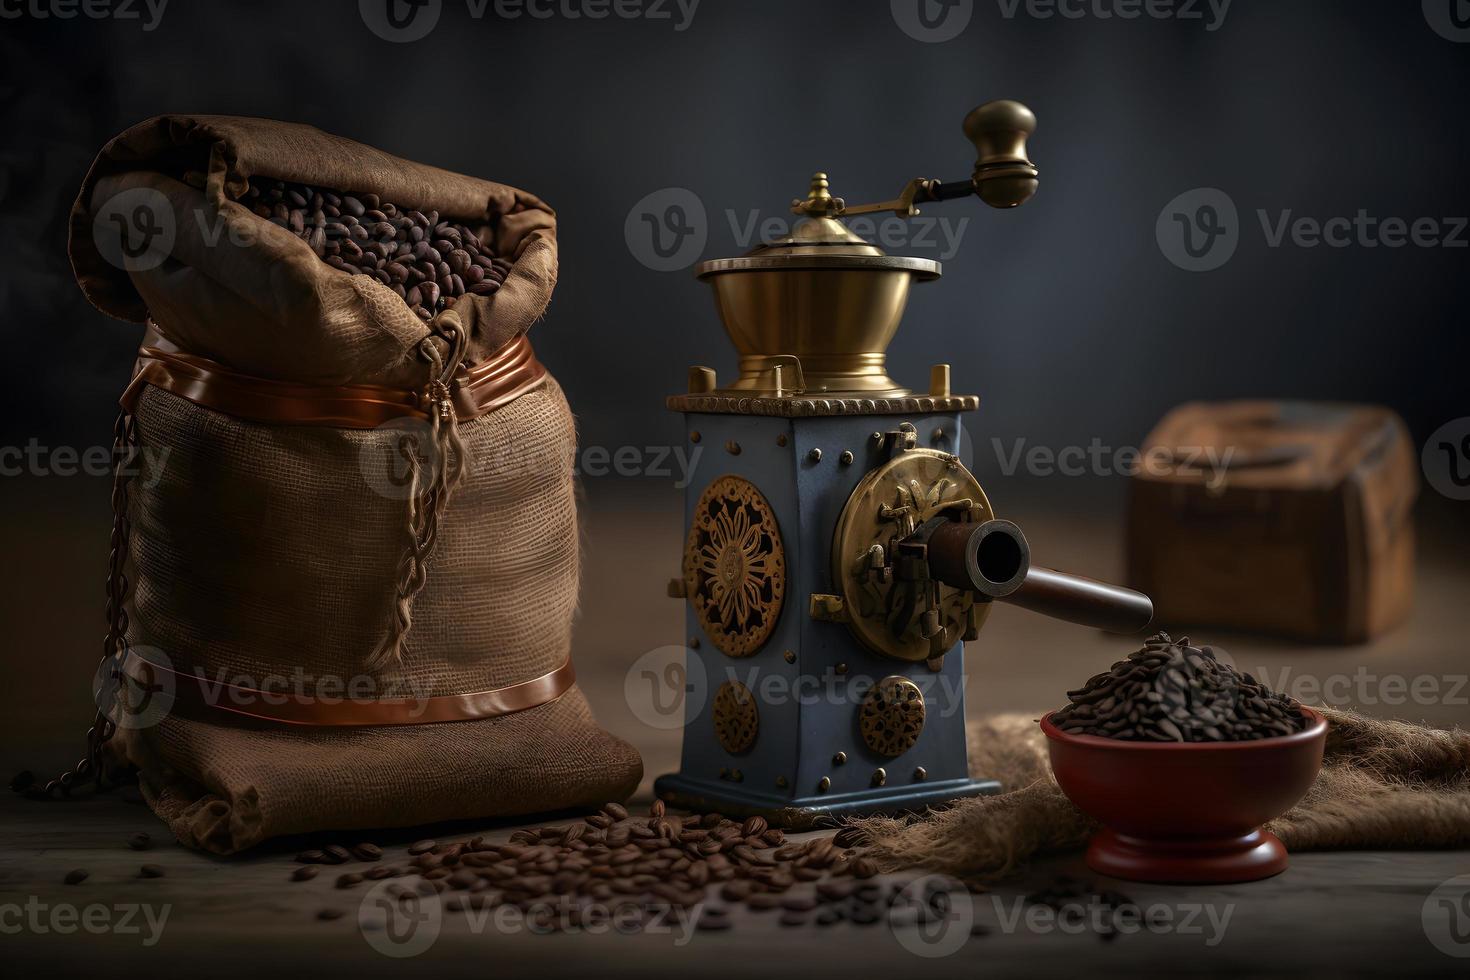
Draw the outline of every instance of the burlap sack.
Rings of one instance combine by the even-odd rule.
[[[500,689],[553,673],[569,659],[579,580],[578,536],[572,468],[576,432],[562,391],[547,375],[495,410],[469,419],[416,418],[377,427],[267,424],[209,407],[187,389],[137,384],[130,402],[136,455],[164,462],[126,482],[131,589],[125,638],[132,653],[186,677],[322,702],[407,698],[411,704]],[[79,282],[97,307],[118,317],[157,325],[148,344],[195,355],[247,378],[321,386],[364,385],[428,395],[433,374],[456,346],[442,336],[467,339],[466,365],[495,359],[541,315],[556,277],[555,217],[525,192],[403,161],[305,126],[223,117],[163,117],[136,126],[107,145],[92,168],[73,212],[71,251]],[[140,769],[145,798],[185,845],[232,853],[272,836],[317,830],[395,826],[593,805],[628,796],[641,778],[641,760],[631,747],[600,730],[576,685],[536,707],[469,720],[383,725],[305,725],[253,719],[196,697],[195,685],[150,672],[165,712],[130,710],[110,744]],[[477,227],[482,241],[516,262],[499,293],[465,298],[426,325],[376,280],[327,267],[302,243],[234,202],[251,175],[298,181],[423,209]],[[176,221],[167,257],[152,268],[124,271],[107,262],[105,233],[94,220],[119,193],[142,188],[165,195]],[[406,432],[418,425],[429,457],[407,489],[395,476]],[[414,590],[401,591],[406,538],[424,545]],[[448,503],[432,508],[437,525],[415,525],[414,503],[435,486]]]
[[[1289,812],[1266,826],[1292,850],[1372,848],[1470,848],[1470,732],[1444,731],[1320,707],[1330,724],[1322,769],[1309,794]],[[1019,870],[1031,857],[1082,848],[1099,826],[1066,798],[1052,776],[1045,737],[1034,717],[1005,714],[969,724],[969,757],[972,772],[1002,781],[1001,795],[963,800],[921,819],[871,818],[854,822],[873,857],[888,868],[919,867],[977,879],[1001,878]]]

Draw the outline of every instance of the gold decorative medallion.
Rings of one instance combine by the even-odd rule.
[[[914,426],[906,422],[884,437],[896,450],[889,460],[871,470],[857,485],[839,517],[833,538],[832,567],[835,595],[813,596],[813,617],[845,621],[863,645],[882,655],[917,663],[943,656],[962,638],[972,639],[988,615],[991,603],[975,601],[973,593],[940,583],[917,584],[898,573],[897,544],[930,518],[946,514],[978,522],[995,516],[983,491],[971,472],[952,454],[915,446]]]
[[[686,593],[705,632],[720,650],[733,657],[749,656],[759,650],[769,637],[780,614],[786,580],[784,549],[776,519],[767,501],[751,482],[728,474],[713,481],[697,502],[686,542],[684,573]]]
[[[734,681],[726,681],[717,690],[713,705],[713,723],[716,736],[722,747],[731,754],[740,754],[749,750],[754,743],[758,733],[759,715],[753,693],[741,683]]]
[[[886,757],[897,757],[913,747],[922,732],[925,720],[925,705],[922,693],[916,684],[907,678],[895,675],[881,679],[870,688],[859,710],[859,728],[864,741],[870,749]]]

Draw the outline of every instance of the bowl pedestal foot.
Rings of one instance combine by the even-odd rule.
[[[1277,837],[1259,828],[1241,836],[1187,840],[1157,840],[1129,836],[1104,828],[1094,835],[1087,850],[1086,863],[1094,872],[1122,879],[1147,882],[1204,884],[1252,881],[1272,876],[1285,870],[1289,864],[1286,848]]]

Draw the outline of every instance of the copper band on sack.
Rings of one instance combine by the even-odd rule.
[[[121,399],[122,408],[132,411],[145,385],[154,386],[207,408],[250,421],[271,424],[372,428],[405,416],[425,418],[429,407],[422,391],[367,385],[322,386],[270,380],[237,373],[205,358],[158,347],[141,348],[135,375]],[[546,369],[536,358],[528,337],[522,333],[475,367],[459,369],[451,386],[456,417],[462,422],[482,416],[510,402],[540,384],[546,376]]]
[[[316,696],[287,690],[262,690],[224,683],[200,671],[185,673],[148,660],[134,651],[120,668],[131,683],[123,703],[144,705],[136,713],[145,713],[155,697],[165,699],[161,706],[167,711],[175,700],[180,708],[215,710],[269,722],[306,726],[379,726],[412,725],[482,719],[507,715],[548,704],[565,694],[576,681],[571,659],[546,674],[505,687],[456,695],[391,697],[373,700]]]

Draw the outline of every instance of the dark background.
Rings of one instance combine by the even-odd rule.
[[[979,476],[995,479],[990,437],[1050,445],[1134,445],[1169,406],[1192,398],[1287,396],[1387,403],[1405,415],[1417,440],[1466,410],[1465,248],[1268,247],[1256,215],[1414,217],[1470,215],[1465,104],[1470,85],[1470,48],[1436,34],[1418,4],[1236,0],[1216,31],[1201,20],[1006,17],[998,0],[977,0],[968,27],[953,41],[924,44],[901,31],[886,1],[703,0],[685,31],[673,20],[470,17],[464,0],[446,0],[438,26],[421,42],[392,44],[369,32],[354,2],[170,2],[154,31],[136,21],[23,17],[0,20],[0,217],[6,258],[0,269],[0,322],[6,346],[1,444],[105,445],[139,330],[92,311],[74,286],[66,259],[64,216],[89,162],[104,140],[141,119],[165,111],[246,114],[301,120],[411,158],[528,188],[560,211],[561,279],[551,310],[534,333],[538,351],[566,387],[588,446],[678,442],[678,419],[661,406],[692,363],[713,364],[728,379],[736,362],[706,290],[688,271],[652,272],[625,244],[624,222],[636,201],[666,186],[694,190],[710,215],[704,258],[741,252],[726,215],[780,217],[815,169],[826,169],[849,201],[891,197],[909,176],[966,177],[974,155],[958,128],[967,109],[990,97],[1020,98],[1040,117],[1031,151],[1043,174],[1038,196],[1019,212],[992,212],[973,199],[935,207],[930,214],[971,221],[942,281],[916,290],[890,361],[893,376],[922,387],[930,362],[953,361],[956,390],[984,397],[975,425]],[[1242,223],[1239,249],[1223,269],[1195,274],[1172,266],[1155,242],[1155,222],[1167,201],[1195,187],[1220,187],[1237,203]]]

